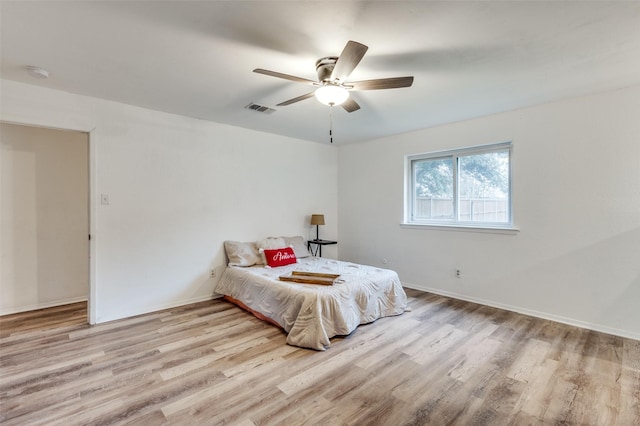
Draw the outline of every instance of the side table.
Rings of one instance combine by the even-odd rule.
[[[333,245],[337,244],[337,241],[329,240],[318,239],[308,240],[308,249],[313,256],[323,257],[322,256],[322,246],[329,245]],[[315,251],[314,249],[315,246]]]

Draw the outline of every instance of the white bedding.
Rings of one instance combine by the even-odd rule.
[[[360,325],[372,322],[379,318],[401,314],[407,309],[407,298],[395,271],[324,258],[308,257],[299,259],[297,263],[285,266],[269,268],[263,266],[243,267],[228,267],[223,274],[214,292],[237,299],[251,309],[275,321],[288,333],[287,344],[319,350],[325,350],[330,344],[330,338],[339,335],[348,335]],[[339,281],[331,286],[303,284],[281,281],[277,278],[292,271],[305,271],[340,274]]]

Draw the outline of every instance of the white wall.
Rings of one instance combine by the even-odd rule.
[[[0,285],[0,315],[86,300],[89,292],[89,247],[88,194],[89,186],[88,163],[88,134],[82,133],[0,123],[1,149],[1,224],[2,246]]]
[[[433,128],[339,148],[339,234],[341,259],[379,265],[384,257],[407,286],[432,291],[638,339],[640,332],[640,86],[563,101]],[[413,229],[399,226],[403,218],[403,169],[404,155],[499,142],[513,140],[514,218],[520,233],[512,235],[445,230]],[[455,268],[462,269],[463,278],[454,278]]]
[[[0,79],[1,99],[0,120],[66,129],[90,131],[90,154],[92,229],[91,262],[93,321],[101,322],[211,298],[216,279],[209,279],[209,270],[216,267],[221,274],[224,261],[223,240],[251,241],[274,235],[308,235],[313,231],[307,223],[311,213],[324,213],[328,221],[321,234],[327,238],[337,238],[337,149],[331,146],[297,140],[71,94]],[[99,205],[101,193],[109,195],[110,205]],[[257,114],[238,105],[238,113]],[[336,256],[335,250],[326,254]]]

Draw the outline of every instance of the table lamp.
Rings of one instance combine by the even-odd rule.
[[[316,225],[316,240],[319,240],[319,225],[325,225],[324,215],[322,214],[312,214],[311,217],[311,222],[310,220],[311,225]]]

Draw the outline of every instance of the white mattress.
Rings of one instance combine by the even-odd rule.
[[[263,266],[243,267],[227,267],[216,287],[215,292],[237,299],[253,310],[275,321],[288,333],[287,344],[319,350],[325,350],[330,344],[330,337],[350,334],[361,324],[370,323],[382,317],[402,314],[407,309],[407,297],[395,271],[324,258],[310,257],[298,259],[298,263],[280,267],[268,268]],[[292,271],[305,271],[340,274],[339,281],[331,286],[304,284],[280,281],[278,277]]]

